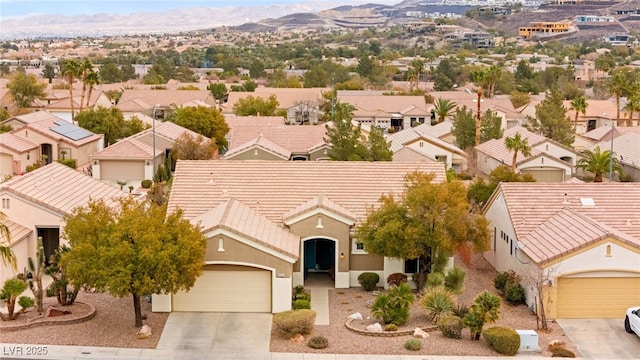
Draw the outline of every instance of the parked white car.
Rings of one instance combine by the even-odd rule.
[[[625,329],[627,333],[634,333],[640,337],[640,306],[635,307],[631,307],[626,310],[625,325]]]

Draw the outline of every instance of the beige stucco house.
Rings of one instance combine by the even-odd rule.
[[[445,180],[444,166],[439,163],[353,162],[316,161],[178,161],[169,200],[169,211],[180,208],[187,219],[200,225],[208,240],[203,274],[190,291],[172,295],[154,295],[153,311],[231,311],[278,312],[290,309],[292,287],[303,284],[314,276],[330,277],[337,289],[360,285],[356,279],[362,272],[371,271],[380,275],[382,286],[390,273],[405,272],[405,262],[368,254],[354,236],[356,225],[365,219],[368,207],[377,205],[381,194],[398,194],[403,191],[405,174],[418,170],[436,174],[436,182]]]
[[[542,300],[549,319],[564,318],[622,318],[627,307],[637,305],[640,298],[640,204],[640,187],[631,183],[501,183],[485,206],[484,214],[491,222],[493,235],[491,249],[483,254],[497,271],[513,270],[522,277],[526,293],[527,303],[532,310],[539,309],[541,298],[534,289],[533,279],[543,280]]]
[[[527,140],[531,150],[530,155],[525,157],[520,151],[517,155],[516,164],[516,171],[531,174],[538,182],[562,182],[571,179],[575,173],[575,166],[582,155],[574,150],[536,133],[531,132],[520,126],[516,126],[505,130],[501,139],[493,139],[480,144],[475,147],[477,155],[477,166],[480,171],[487,174],[500,165],[506,165],[511,166],[513,159],[513,152],[506,147],[505,139],[519,133],[522,138]]]
[[[24,175],[15,177],[8,181],[0,184],[0,211],[6,215],[6,224],[9,228],[11,235],[11,242],[10,246],[17,258],[19,272],[27,267],[28,256],[35,257],[38,236],[42,236],[45,254],[47,259],[61,245],[66,242],[60,237],[64,224],[64,216],[69,214],[76,206],[83,206],[91,199],[103,199],[109,203],[121,196],[125,196],[125,193],[57,162],[53,162]],[[0,283],[16,274],[13,270],[0,261]]]
[[[91,154],[103,148],[104,138],[103,134],[95,134],[85,129],[81,128],[46,111],[39,111],[14,117],[5,120],[2,124],[9,125],[14,129],[3,137],[7,142],[2,142],[0,148],[2,164],[0,168],[3,176],[24,173],[27,166],[42,161],[47,164],[62,159],[75,159],[77,168],[83,168],[89,165]],[[12,161],[11,166],[7,165],[6,161]]]
[[[390,148],[393,153],[393,161],[403,161],[415,159],[415,154],[419,154],[430,160],[443,162],[447,169],[452,168],[457,173],[465,172],[467,169],[467,154],[456,146],[438,138],[422,132],[417,127],[405,129],[395,133],[387,135],[386,139],[390,144]]]
[[[125,182],[127,186],[139,187],[141,182],[146,179],[153,180],[154,172],[154,156],[155,158],[155,169],[165,161],[178,138],[185,133],[195,138],[201,138],[202,136],[190,130],[169,121],[155,121],[155,126],[126,138],[91,155],[91,173],[94,178],[115,185],[119,182]]]

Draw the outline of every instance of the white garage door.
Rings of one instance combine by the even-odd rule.
[[[110,161],[100,161],[100,169],[101,179],[106,180],[117,180],[121,181],[134,180],[144,180],[144,161]]]
[[[623,318],[625,311],[628,307],[640,305],[640,277],[602,277],[580,278],[566,278],[560,277],[558,281],[558,298],[557,318]]]
[[[271,272],[252,268],[244,268],[251,270],[243,271],[227,271],[205,270],[196,282],[189,292],[179,292],[173,296],[173,311],[209,312],[271,312]]]
[[[521,172],[524,174],[531,174],[535,178],[537,182],[561,182],[565,181],[564,176],[564,170],[560,169],[556,170],[555,169],[535,170],[531,170],[523,169]]]

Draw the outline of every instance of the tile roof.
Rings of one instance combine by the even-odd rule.
[[[104,158],[112,159],[116,158],[133,160],[138,159],[153,159],[153,147],[135,138],[126,138],[91,155],[91,159],[106,159]],[[163,154],[165,150],[156,147],[155,154]]]
[[[583,134],[584,137],[594,140],[599,141],[606,137],[610,136],[611,131],[611,127],[609,126],[600,126],[590,131]],[[614,136],[617,131],[616,127],[615,129],[614,127]]]
[[[288,109],[302,102],[307,102],[318,103],[324,101],[322,94],[331,90],[328,88],[279,88],[257,87],[254,92],[230,92],[229,95],[228,102],[222,105],[224,113],[232,113],[234,105],[238,102],[238,100],[249,96],[262,98],[266,100],[272,95],[275,95],[278,102],[278,109]]]
[[[91,199],[103,199],[109,204],[119,197],[128,195],[124,192],[114,187],[85,175],[60,163],[52,162],[52,163],[21,176],[15,177],[8,181],[0,184],[0,193],[5,191],[31,202],[50,209],[63,215],[69,214],[75,207],[83,206]]]
[[[572,228],[581,224],[590,227],[579,231],[584,232],[592,231],[591,235],[579,235],[583,242],[587,241],[589,237],[595,238],[593,231],[600,232],[606,231],[614,233],[620,238],[626,240],[633,239],[634,245],[640,247],[640,186],[636,183],[587,183],[568,182],[564,183],[501,183],[494,196],[499,193],[503,194],[507,210],[519,242],[523,238],[539,244],[541,232],[547,231],[559,221],[563,220],[562,225],[570,230],[562,230],[554,239],[565,242],[571,241]],[[557,216],[554,222],[549,222],[540,229],[537,229],[563,209],[571,210],[571,213],[566,211]],[[589,200],[584,199],[591,199],[594,205],[588,205]],[[571,244],[559,246],[563,249]],[[531,244],[527,246],[544,246]],[[571,220],[564,220],[570,216]]]
[[[316,209],[325,209],[342,216],[355,222],[357,219],[355,215],[348,210],[332,201],[324,195],[320,194],[300,206],[295,208],[283,215],[283,220],[286,221],[295,217]]]
[[[436,181],[446,180],[443,163],[358,162],[321,161],[317,162],[261,161],[240,161],[208,160],[206,161],[178,161],[169,200],[169,209],[182,208],[186,218],[192,218],[205,212],[231,198],[235,198],[275,223],[282,223],[284,215],[298,208],[317,196],[322,195],[355,215],[358,220],[362,220],[366,215],[367,207],[378,204],[379,197],[383,194],[393,193],[398,194],[404,190],[404,175],[416,170],[436,173]]]
[[[625,134],[618,136],[613,139],[613,150],[615,155],[617,156],[621,163],[628,164],[632,166],[640,167],[640,132],[629,132]],[[592,146],[589,150],[593,150],[599,146],[602,151],[611,149],[611,140],[600,142]]]
[[[491,139],[474,147],[477,151],[485,154],[505,164],[510,165],[513,159],[513,152],[507,149],[504,143],[504,139]],[[525,157],[522,152],[518,152],[516,162],[517,164],[521,162],[536,156],[543,154],[537,150],[532,148],[529,157]]]
[[[552,215],[522,239],[518,239],[518,246],[522,250],[538,264],[548,262],[586,246],[611,236],[636,247],[640,247],[640,240],[615,230],[590,218],[571,208],[564,208]]]
[[[348,103],[357,107],[356,112],[363,112],[367,113],[376,112],[397,113],[403,110],[418,108],[423,110],[423,114],[427,112],[427,105],[424,96],[402,96],[368,95],[355,95],[351,93],[346,93],[338,92],[338,100],[343,103]]]
[[[453,121],[446,120],[434,125],[427,124],[427,123],[416,126],[414,129],[428,135],[440,138],[451,133],[453,125]]]
[[[232,128],[238,125],[266,125],[270,126],[275,125],[285,125],[285,119],[281,116],[236,116],[232,114],[224,114],[225,120],[229,127]]]
[[[168,108],[172,105],[178,105],[178,106],[198,100],[210,105],[216,105],[215,100],[212,95],[208,90],[147,90],[125,89],[118,103],[117,107],[123,112],[140,111],[152,109],[157,104],[164,108]]]
[[[460,155],[466,156],[465,152],[454,145],[442,140],[437,137],[432,136],[420,131],[416,130],[416,128],[408,128],[395,133],[391,134],[386,137],[387,141],[391,143],[390,149],[394,152],[396,152],[403,148],[404,146],[417,140],[422,139],[439,147]]]
[[[18,129],[11,131],[11,133],[15,133],[23,131],[26,129],[40,133],[40,134],[56,141],[61,141],[78,146],[93,142],[96,142],[105,137],[101,134],[95,134],[88,130],[84,129],[65,120],[54,116],[54,117],[35,122],[30,123]],[[62,134],[53,130],[63,126],[67,129],[75,129],[86,136],[76,140],[71,136]]]
[[[23,153],[34,149],[38,149],[40,146],[22,138],[11,133],[2,133],[0,136],[0,148],[4,147],[12,150],[18,153]]]
[[[231,198],[212,209],[191,219],[192,223],[201,225],[203,233],[209,232],[218,228],[226,230],[246,238],[297,259],[299,255],[300,237],[287,229],[277,225],[236,199]]]
[[[291,155],[291,151],[282,147],[261,135],[256,138],[251,140],[244,144],[235,147],[229,151],[224,154],[223,158],[229,159],[252,148],[260,148],[279,157],[280,157],[284,160],[290,159]]]
[[[502,139],[506,139],[508,137],[512,137],[519,133],[523,139],[528,139],[529,146],[533,146],[548,140],[545,136],[538,134],[532,132],[523,127],[518,125],[510,128],[504,131]]]
[[[31,124],[36,123],[47,120],[61,120],[58,117],[46,111],[36,111],[31,113],[15,116],[9,119],[16,119],[25,124]]]
[[[156,121],[155,128],[156,135],[163,136],[169,140],[175,140],[183,134],[187,133],[193,137],[197,138],[202,136],[196,132],[176,124],[170,121]],[[133,137],[139,138],[145,135],[154,131],[153,127],[134,135]]]
[[[302,126],[296,125],[287,125],[279,124],[265,125],[261,124],[257,125],[253,124],[234,124],[227,135],[227,139],[229,143],[229,151],[233,150],[237,147],[241,147],[261,136],[264,138],[293,153],[298,152],[307,152],[309,148],[316,146],[319,142],[324,142],[324,138],[326,134],[326,127],[323,125],[306,125]]]
[[[10,246],[14,246],[23,240],[29,238],[27,237],[34,231],[17,223],[7,218],[6,217],[3,221],[7,227],[9,231],[11,238]],[[4,237],[3,233],[0,233],[0,242],[5,242],[6,238]]]

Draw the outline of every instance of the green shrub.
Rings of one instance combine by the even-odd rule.
[[[367,291],[371,291],[375,289],[377,284],[379,280],[379,276],[377,273],[369,272],[362,272],[358,277],[358,281],[363,288]]]
[[[455,294],[460,294],[462,290],[466,273],[462,268],[458,267],[454,267],[449,270],[444,278],[444,286]]]
[[[453,314],[461,318],[465,318],[464,317],[469,311],[469,307],[463,304],[459,304],[458,306],[454,307],[453,312]]]
[[[311,309],[310,301],[305,299],[297,299],[293,301],[293,305],[292,306],[293,310],[307,309]]]
[[[402,273],[391,273],[387,278],[387,284],[391,286],[397,286],[403,283],[406,283],[408,279],[407,275],[406,275]]]
[[[62,164],[67,166],[73,169],[76,169],[76,160],[74,159],[58,159],[57,161]]]
[[[455,315],[449,315],[445,314],[438,320],[437,324],[438,328],[446,338],[460,339],[463,327],[462,319]]]
[[[406,323],[409,317],[409,313],[410,307],[415,299],[413,292],[408,284],[404,283],[397,286],[393,286],[384,293],[377,296],[371,307],[371,312],[374,317],[379,318],[386,324],[392,323],[398,325],[402,325]]]
[[[506,272],[500,272],[495,275],[494,280],[494,287],[499,291],[504,291],[505,286],[509,278],[509,274]]]
[[[303,309],[299,310],[292,310],[278,313],[273,316],[273,327],[278,335],[284,338],[289,339],[298,334],[309,334],[313,330],[316,314],[314,311],[307,309]]]
[[[327,338],[323,336],[314,336],[308,340],[307,344],[310,348],[317,349],[323,349],[327,348],[329,344]]]
[[[520,283],[511,282],[507,282],[504,289],[504,296],[505,300],[511,303],[516,304],[520,304],[525,302],[525,290]]]
[[[141,187],[147,189],[151,188],[153,181],[149,179],[146,179],[141,182]]]
[[[433,272],[428,275],[426,281],[426,286],[429,287],[435,287],[442,286],[444,285],[445,277],[442,273],[438,272]]]
[[[442,315],[452,313],[454,306],[454,299],[452,293],[448,290],[441,286],[439,287],[432,287],[426,288],[422,301],[422,306],[426,311],[429,318],[436,324]]]
[[[52,282],[45,290],[45,296],[48,297],[53,297],[57,295],[55,282]]]
[[[396,324],[390,323],[385,325],[384,331],[393,332],[397,331],[398,330],[398,326]]]
[[[298,285],[294,287],[294,290],[295,294],[299,294],[304,292],[304,285]]]
[[[520,345],[520,336],[515,330],[504,327],[493,327],[483,331],[483,336],[489,345],[497,352],[504,355],[512,356],[518,353]]]
[[[468,312],[463,319],[463,324],[468,327],[469,327],[472,340],[479,340],[485,323],[493,323],[499,319],[501,300],[499,296],[488,291],[484,290],[475,297],[473,305],[470,308]]]
[[[405,342],[404,347],[405,349],[413,351],[417,351],[421,349],[421,346],[422,344],[420,340],[413,338],[411,339],[409,339]]]
[[[310,302],[311,300],[311,295],[310,293],[302,292],[300,293],[296,293],[294,296],[294,300],[306,300]]]
[[[575,358],[575,353],[567,349],[561,348],[552,351],[552,357],[558,357]]]

